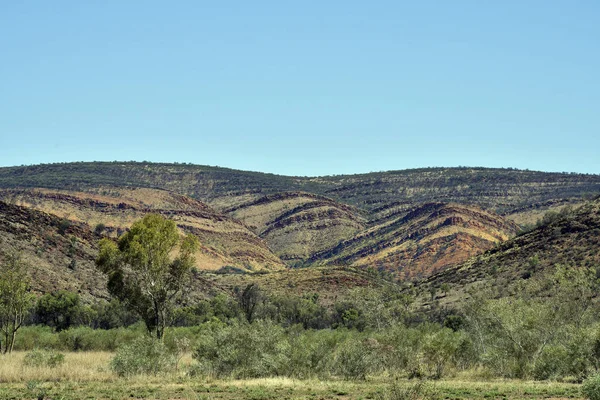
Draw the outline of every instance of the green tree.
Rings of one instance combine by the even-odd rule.
[[[39,298],[36,305],[35,314],[36,322],[54,327],[58,331],[66,330],[72,326],[79,324],[80,315],[82,311],[79,294],[64,290],[54,292],[45,294]]]
[[[33,295],[29,293],[29,279],[27,275],[27,270],[28,266],[15,252],[4,256],[2,262],[0,262],[0,328],[3,338],[0,342],[0,352],[7,353],[12,352],[17,331],[22,326],[23,322],[33,303]]]
[[[198,239],[191,234],[181,238],[175,223],[156,214],[149,214],[132,225],[131,229],[120,238],[117,243],[107,238],[101,240],[99,244],[100,250],[96,264],[108,277],[108,291],[141,317],[150,333],[158,339],[162,339],[169,315],[182,293],[183,288],[190,277],[190,270],[195,262],[194,253],[198,246]]]

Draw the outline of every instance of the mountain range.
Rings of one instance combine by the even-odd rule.
[[[33,265],[34,288],[41,293],[58,289],[80,289],[85,298],[106,297],[102,276],[94,267],[98,239],[106,236],[116,238],[136,220],[148,213],[158,213],[174,220],[182,232],[193,233],[200,239],[201,247],[197,254],[196,293],[227,289],[242,276],[283,287],[288,280],[298,292],[315,288],[327,295],[356,286],[373,284],[380,276],[395,282],[417,282],[434,288],[450,281],[458,292],[493,269],[507,280],[524,276],[523,266],[534,256],[540,259],[541,269],[551,264],[544,255],[557,249],[547,237],[562,238],[561,249],[578,253],[555,262],[583,263],[598,262],[597,258],[580,254],[598,254],[598,243],[593,233],[583,242],[570,236],[598,230],[598,220],[586,216],[597,215],[600,175],[480,168],[433,168],[321,177],[293,177],[187,164],[159,164],[143,162],[85,162],[0,168],[0,250],[15,249],[24,253]],[[546,215],[564,216],[537,229],[534,224]],[[565,222],[568,215],[572,225],[551,225]],[[545,243],[546,247],[522,252]]]

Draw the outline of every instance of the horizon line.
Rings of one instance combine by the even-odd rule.
[[[316,178],[329,177],[352,176],[385,173],[403,172],[434,169],[457,169],[502,170],[551,174],[588,175],[599,176],[600,173],[591,173],[571,171],[547,171],[524,168],[508,167],[497,167],[475,166],[462,165],[454,166],[437,166],[415,167],[400,169],[380,170],[376,171],[318,175],[287,175],[273,172],[250,170],[229,167],[217,165],[197,164],[192,162],[164,161],[151,161],[145,160],[141,161],[133,160],[114,160],[110,161],[102,160],[95,160],[93,161],[72,161],[14,165],[0,165],[0,169],[23,168],[43,166],[53,166],[71,164],[92,164],[96,163],[109,164],[151,164],[162,165],[185,166],[215,168],[248,173],[258,173],[293,178]]]

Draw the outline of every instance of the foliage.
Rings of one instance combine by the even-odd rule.
[[[133,326],[126,329],[120,328],[107,330],[99,329],[93,329],[89,327],[80,327],[72,328],[56,333],[50,327],[44,326],[24,326],[21,330],[15,341],[15,350],[24,351],[28,351],[38,348],[52,349],[62,351],[115,351],[122,345],[130,342],[144,334],[144,330],[143,326]]]
[[[101,223],[97,223],[94,229],[94,233],[98,234],[96,235],[101,235],[104,231],[106,228],[105,224]]]
[[[369,373],[373,371],[376,366],[375,343],[350,338],[339,345],[333,354],[333,359],[332,372],[336,375],[341,376],[346,379],[365,379]]]
[[[288,360],[289,344],[285,337],[283,328],[268,321],[258,321],[252,324],[237,322],[225,327],[216,327],[199,338],[197,347],[194,352],[194,358],[199,362],[205,373],[219,377],[250,378],[281,375]]]
[[[35,309],[35,322],[54,327],[58,332],[80,324],[83,311],[79,295],[76,293],[63,290],[46,294],[38,298]]]
[[[273,320],[285,327],[289,327],[300,323],[305,329],[323,329],[331,327],[332,321],[332,317],[326,307],[319,303],[319,298],[318,294],[306,294],[301,297],[297,296],[284,295],[272,295],[264,305],[264,316]]]
[[[388,286],[381,288],[356,288],[351,291],[345,301],[336,304],[336,316],[334,317],[338,325],[361,330],[369,328],[376,329],[381,329],[392,326],[399,323],[405,323],[409,314],[409,309],[413,299],[411,295],[401,290],[400,287]]]
[[[592,349],[593,345],[584,327],[589,326],[592,315],[592,300],[597,290],[598,282],[591,270],[583,268],[566,268],[559,266],[553,275],[525,281],[514,297],[489,300],[489,294],[481,293],[468,304],[465,310],[469,331],[481,360],[489,369],[502,376],[521,378],[531,377],[545,379],[569,375],[582,379],[591,371],[596,362]],[[552,297],[542,297],[538,294],[552,292]]]
[[[102,300],[96,302],[90,306],[89,311],[90,327],[97,329],[110,329],[130,326],[138,321],[140,319],[133,313],[122,303],[118,299],[114,298],[109,301],[109,302]]]
[[[57,352],[53,350],[47,350],[35,349],[25,355],[23,362],[24,366],[35,367],[45,367],[54,368],[63,364],[64,362],[64,354]]]
[[[144,374],[155,375],[174,370],[176,366],[177,357],[167,349],[166,345],[158,339],[148,336],[143,336],[128,344],[124,345],[118,349],[116,354],[110,364],[111,369],[119,376],[126,377]]]
[[[583,383],[582,388],[582,392],[587,399],[592,400],[600,400],[600,374],[596,374],[587,379]]]
[[[69,229],[72,224],[70,220],[63,218],[60,222],[57,229],[59,234],[64,235],[65,235],[67,230]]]
[[[0,352],[5,353],[9,353],[13,351],[16,334],[21,327],[30,308],[33,302],[33,297],[29,292],[29,279],[27,273],[28,265],[15,253],[11,253],[3,256],[0,260],[0,332],[3,336],[0,340]]]
[[[149,332],[159,339],[163,336],[169,315],[181,294],[183,287],[190,276],[190,270],[195,261],[194,252],[199,244],[194,235],[188,235],[181,240],[175,223],[156,214],[148,214],[141,220],[133,224],[130,230],[119,239],[118,245],[106,238],[100,241],[100,250],[97,263],[101,270],[108,275],[108,288],[109,292],[137,313],[145,323]],[[172,260],[170,255],[178,249],[178,256]]]

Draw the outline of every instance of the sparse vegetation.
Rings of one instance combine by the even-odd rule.
[[[19,335],[2,341],[3,349],[16,349],[0,361],[0,397],[66,398],[70,381],[87,388],[86,397],[113,398],[200,398],[210,392],[210,398],[373,398],[378,399],[579,397],[595,398],[600,364],[600,324],[598,298],[598,199],[575,210],[559,197],[563,192],[574,198],[599,186],[595,176],[551,174],[506,170],[464,169],[429,169],[313,179],[281,177],[188,165],[88,163],[33,167],[34,173],[20,171],[22,186],[36,186],[43,175],[47,185],[72,192],[38,192],[21,189],[7,194],[13,203],[46,210],[56,204],[77,204],[55,216],[3,203],[1,248],[30,248],[38,261],[50,258],[71,280],[107,282],[89,271],[94,259],[107,278],[112,301],[99,300],[107,291],[46,291],[38,297],[34,312],[21,314]],[[400,284],[386,266],[403,264],[399,250],[430,265],[458,249],[452,245],[459,238],[469,241],[468,249],[503,240],[515,232],[515,225],[497,215],[471,206],[475,204],[506,213],[522,213],[521,207],[534,207],[543,201],[550,210],[528,233],[497,245],[468,264],[411,284]],[[262,240],[296,241],[301,244],[288,252],[276,250],[283,258],[308,268],[284,270]],[[195,196],[244,221],[245,226],[189,198],[151,188],[138,195],[130,185],[147,186],[152,185]],[[195,256],[224,260],[208,271],[193,265]],[[156,205],[177,204],[172,211],[158,208],[156,212],[176,218],[178,225],[155,213],[133,222]],[[297,254],[321,260],[340,260],[340,266],[312,267]],[[0,185],[14,185],[14,170],[0,169]],[[325,235],[317,252],[306,251],[304,244]],[[241,238],[258,250],[247,254],[248,247],[225,248]],[[291,231],[296,224],[323,232],[306,235]],[[231,228],[240,234],[225,242],[216,237]],[[99,222],[94,207],[101,207],[113,219]],[[206,234],[206,226],[226,223],[228,228]],[[27,277],[18,275],[18,289],[27,294]],[[254,261],[263,257],[265,265],[275,260],[274,268],[262,268]],[[365,259],[364,271],[345,265]],[[440,199],[463,202],[457,205],[428,203]],[[553,193],[536,187],[551,180]],[[208,182],[220,178],[223,184],[209,190]],[[468,181],[472,191],[453,190]],[[97,236],[103,236],[98,257],[96,251]],[[424,268],[409,278],[427,276]],[[183,172],[189,179],[169,179]],[[204,241],[200,249],[195,242],[196,235]],[[73,182],[66,177],[79,170]],[[486,224],[485,233],[473,229]],[[0,284],[0,300],[7,290]],[[527,380],[545,381],[544,386]],[[98,360],[85,361],[86,354]],[[194,296],[180,296],[189,290]]]

